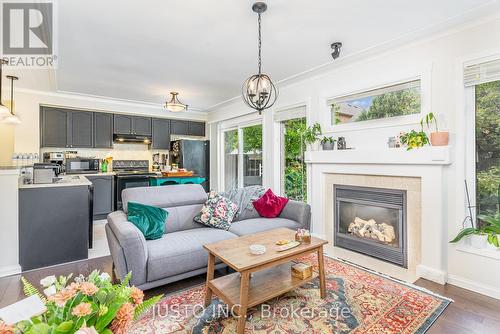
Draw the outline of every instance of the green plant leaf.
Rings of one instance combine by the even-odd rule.
[[[111,322],[114,318],[117,312],[122,305],[122,303],[116,302],[115,302],[108,307],[108,312],[104,315],[102,316],[96,321],[95,328],[99,333],[107,327]]]
[[[158,295],[147,300],[146,300],[141,304],[137,306],[134,312],[134,320],[136,320],[144,313],[160,301],[163,296],[163,293],[162,295]]]
[[[40,323],[32,326],[26,333],[27,334],[49,334],[51,330],[49,325],[45,323]]]
[[[73,329],[74,324],[73,321],[69,320],[61,323],[55,328],[55,334],[62,334],[71,333]]]
[[[449,242],[451,243],[455,243],[459,241],[463,238],[468,235],[475,234],[478,232],[476,228],[465,228],[460,231],[454,239]]]
[[[37,295],[42,301],[44,303],[48,302],[47,301],[45,297],[42,293],[40,293],[38,289],[33,286],[30,282],[23,277],[21,277],[21,280],[23,284],[23,290],[24,294],[28,297],[33,295]]]

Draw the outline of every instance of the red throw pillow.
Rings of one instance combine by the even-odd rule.
[[[253,201],[253,205],[259,214],[260,216],[268,218],[274,218],[280,215],[284,207],[285,207],[289,200],[288,198],[278,196],[273,193],[271,189],[268,189],[264,195],[257,200]]]

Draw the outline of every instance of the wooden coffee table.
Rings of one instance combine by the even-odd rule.
[[[215,243],[204,245],[204,247],[209,253],[206,286],[205,306],[210,305],[213,293],[221,298],[238,317],[237,333],[244,333],[247,309],[260,304],[294,289],[318,277],[320,281],[320,297],[325,299],[326,293],[323,251],[323,246],[329,242],[321,239],[312,237],[311,244],[304,243],[287,251],[277,252],[275,242],[283,239],[294,240],[295,231],[285,228],[279,228],[273,230],[227,240]],[[291,260],[313,252],[317,252],[319,272],[313,272],[312,277],[305,279],[294,278],[291,274]],[[214,279],[214,267],[216,257],[238,272]],[[267,250],[265,254],[259,255],[250,254],[249,246],[253,244],[260,244],[266,246]]]

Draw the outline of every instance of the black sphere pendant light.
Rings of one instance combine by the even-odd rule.
[[[261,72],[262,63],[261,58],[261,47],[262,43],[261,24],[261,14],[265,12],[268,6],[263,2],[257,2],[252,7],[253,11],[258,14],[258,74],[253,75],[244,82],[242,89],[242,97],[246,105],[256,110],[261,114],[263,110],[270,108],[275,102],[277,98],[278,92],[275,86],[269,76]]]

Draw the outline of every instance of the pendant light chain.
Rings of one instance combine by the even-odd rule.
[[[261,47],[262,43],[261,32],[261,15],[259,12],[258,17],[258,73],[261,74],[261,68],[262,64],[261,57]]]

